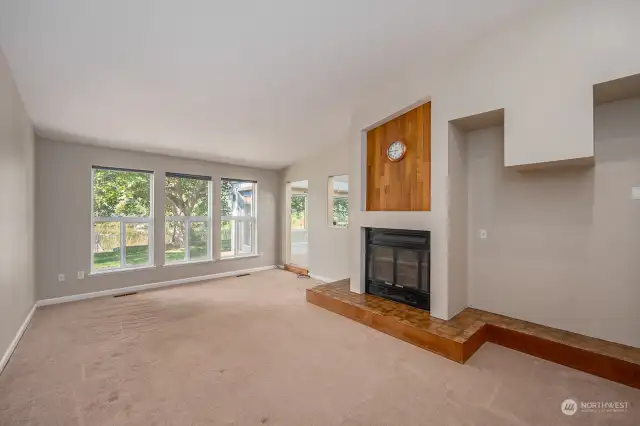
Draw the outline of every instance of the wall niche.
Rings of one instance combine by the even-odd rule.
[[[389,121],[367,132],[367,166],[366,211],[431,211],[431,103],[428,102]],[[399,161],[393,161],[388,158],[387,149],[396,141],[402,142],[406,148],[404,155]]]

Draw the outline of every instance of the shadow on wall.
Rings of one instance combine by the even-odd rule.
[[[636,260],[640,249],[640,200],[631,200],[631,188],[640,184],[640,97],[595,107],[595,166],[541,169],[526,172],[504,167],[504,128],[500,126],[465,133],[465,161],[468,197],[468,302],[470,306],[588,335],[640,347],[640,337],[637,333],[640,313],[634,306],[640,298],[640,263]],[[481,239],[478,232],[482,229],[487,230],[487,239]]]

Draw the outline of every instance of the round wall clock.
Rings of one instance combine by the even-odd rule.
[[[407,149],[406,145],[401,141],[395,141],[390,144],[387,150],[387,156],[390,161],[396,162],[401,160],[405,156]]]

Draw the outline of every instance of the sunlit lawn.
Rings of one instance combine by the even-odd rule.
[[[113,251],[94,254],[94,263],[95,269],[103,269],[116,268],[120,266],[120,250],[118,249]],[[126,248],[126,261],[127,265],[144,265],[149,263],[149,251],[148,246],[134,246]],[[184,260],[185,252],[184,248],[166,251],[166,263]],[[206,256],[207,251],[206,247],[191,247],[191,258],[195,259]]]

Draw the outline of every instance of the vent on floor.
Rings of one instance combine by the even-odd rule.
[[[236,277],[240,277],[252,275],[248,273],[246,273],[244,274],[236,275]]]
[[[123,297],[133,295],[139,294],[136,292],[128,292],[130,293],[125,293],[112,296],[115,298]]]

